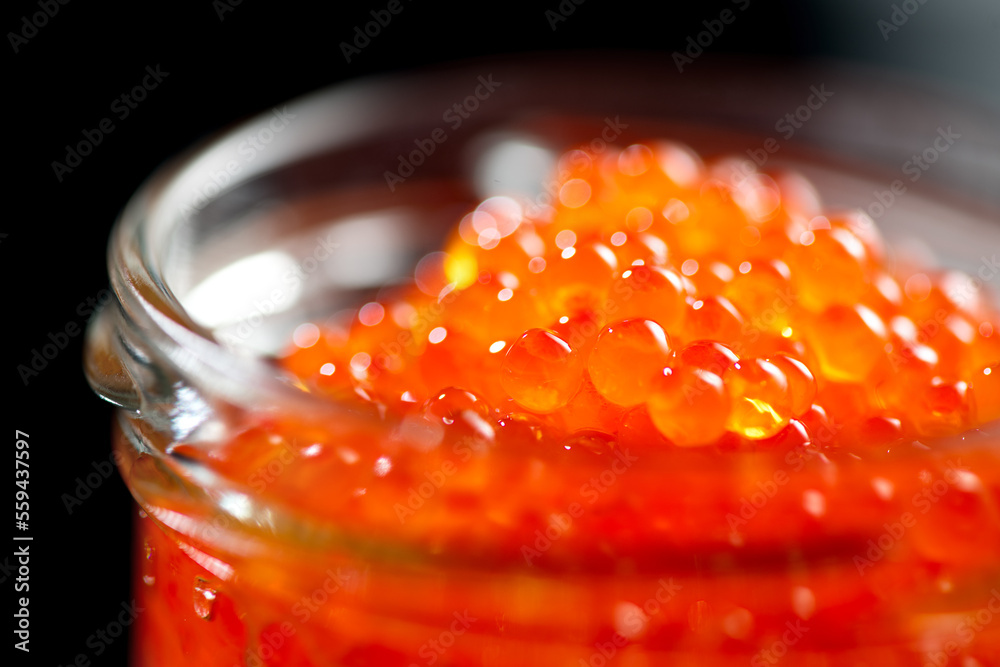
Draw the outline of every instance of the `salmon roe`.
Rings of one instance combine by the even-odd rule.
[[[986,296],[964,289],[956,274],[887,261],[877,230],[864,214],[824,211],[815,190],[801,176],[750,172],[731,159],[704,162],[688,148],[659,141],[600,151],[570,150],[559,161],[559,178],[547,185],[552,205],[493,196],[462,217],[438,251],[419,261],[412,280],[384,288],[357,309],[298,327],[278,365],[291,382],[335,408],[260,411],[210,452],[198,441],[174,449],[198,463],[198,478],[242,481],[247,493],[218,493],[221,513],[189,544],[170,535],[189,527],[189,497],[170,486],[177,508],[152,511],[141,521],[140,644],[152,667],[187,665],[504,667],[698,665],[702,667],[851,665],[996,667],[1000,650],[1000,623],[984,621],[1000,581],[1000,459],[995,422],[1000,419],[1000,315]]]
[[[429,271],[422,261],[414,287],[359,310],[348,336],[325,330],[315,346],[293,347],[282,363],[312,390],[343,400],[346,381],[372,401],[397,408],[421,404],[448,386],[474,392],[497,414],[512,400],[517,420],[533,420],[557,431],[582,423],[614,437],[624,408],[646,409],[664,442],[683,447],[738,442],[742,448],[776,435],[816,405],[831,423],[852,426],[837,432],[856,434],[858,425],[885,419],[899,424],[898,438],[948,435],[996,419],[1000,326],[983,299],[951,299],[955,274],[891,269],[874,223],[861,213],[823,212],[813,189],[799,176],[748,173],[729,158],[706,164],[682,146],[653,141],[598,155],[585,150],[570,150],[558,163],[564,167],[552,208],[528,208],[509,197],[491,197],[463,218]],[[372,325],[373,314],[385,313],[382,323]]]

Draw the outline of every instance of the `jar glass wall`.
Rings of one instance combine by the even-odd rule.
[[[485,61],[447,70],[351,84],[279,107],[186,153],[156,174],[134,197],[113,232],[108,265],[117,300],[96,318],[87,336],[87,375],[97,392],[120,407],[114,435],[121,471],[139,506],[134,577],[140,604],[150,610],[137,620],[134,662],[145,665],[646,665],[839,664],[921,665],[939,655],[986,666],[1000,654],[1000,625],[975,619],[1000,605],[1000,470],[996,427],[933,443],[908,443],[854,463],[818,455],[735,454],[724,461],[699,453],[559,461],[568,486],[582,492],[556,501],[526,481],[532,468],[556,461],[493,450],[476,435],[417,457],[384,457],[357,474],[357,453],[421,438],[405,425],[314,396],[272,361],[300,325],[363,304],[404,281],[423,257],[439,248],[454,223],[485,197],[508,194],[543,206],[554,196],[548,181],[561,150],[582,144],[597,152],[656,137],[683,141],[705,156],[735,154],[765,170],[795,169],[813,181],[827,206],[865,209],[888,239],[890,265],[896,252],[931,252],[939,262],[990,283],[989,249],[1000,247],[1000,145],[994,108],[941,103],[932,95],[868,73],[829,69],[776,74],[760,68],[710,64],[680,77],[671,64],[628,57]],[[537,532],[498,518],[493,499],[474,497],[487,477],[510,479],[525,513],[535,504]],[[649,523],[623,529],[604,517],[632,485],[671,490],[649,502]],[[601,489],[592,505],[582,487],[596,478]],[[926,169],[910,162],[936,146]],[[572,533],[571,521],[606,531]]]

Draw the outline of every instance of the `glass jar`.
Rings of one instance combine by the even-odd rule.
[[[706,62],[682,76],[667,62],[629,56],[548,56],[470,63],[460,67],[353,83],[272,110],[188,152],[155,174],[132,199],[112,233],[108,266],[116,298],[87,331],[86,373],[97,393],[118,406],[113,443],[137,505],[135,591],[146,612],[136,622],[133,663],[155,667],[233,665],[519,665],[964,665],[1000,665],[1000,462],[996,428],[980,429],[958,438],[894,445],[864,461],[835,460],[807,448],[787,454],[676,455],[619,447],[617,455],[559,462],[492,451],[477,436],[421,457],[364,459],[360,449],[398,451],[399,443],[424,437],[397,423],[313,396],[271,361],[301,324],[363,303],[412,272],[459,218],[486,196],[510,194],[544,205],[553,197],[546,184],[559,151],[585,143],[594,151],[658,136],[683,141],[703,155],[734,154],[766,170],[791,168],[812,179],[827,206],[865,209],[888,239],[888,253],[921,251],[988,284],[999,270],[991,250],[1000,247],[1000,139],[995,108],[945,104],[928,92],[864,72],[827,69],[777,73],[753,66]],[[515,526],[497,518],[488,498],[469,498],[484,475],[525,476],[531,466],[558,464],[581,485],[580,497],[554,500],[527,484],[521,510],[537,503],[538,515]],[[632,487],[670,490],[649,500],[649,523],[622,527],[607,519]]]

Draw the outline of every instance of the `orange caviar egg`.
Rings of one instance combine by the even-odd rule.
[[[974,392],[974,402],[976,410],[976,416],[979,422],[989,422],[1000,419],[1000,362],[982,370],[974,376],[971,385]]]
[[[887,408],[894,405],[905,405],[915,390],[928,385],[938,372],[938,355],[933,349],[918,342],[894,339],[888,348],[888,361],[885,379],[876,385],[876,392],[882,405]]]
[[[727,423],[728,429],[754,441],[774,436],[786,426],[792,412],[788,381],[784,373],[770,361],[763,359],[749,359],[736,362],[724,377],[732,397],[732,406]]]
[[[792,318],[797,299],[789,282],[790,272],[787,266],[779,260],[771,261],[745,261],[740,263],[734,276],[724,287],[723,294],[740,311],[747,314],[752,331],[780,335],[794,331]]]
[[[495,437],[495,431],[490,418],[490,407],[482,397],[473,392],[457,387],[445,387],[425,402],[422,409],[422,417],[432,424],[440,424],[445,430],[445,437],[453,441],[463,439],[467,443],[475,442],[480,443],[491,442]],[[418,438],[423,434],[417,433]]]
[[[588,357],[595,341],[602,330],[607,324],[607,316],[599,311],[587,309],[576,312],[573,316],[562,316],[556,322],[551,324],[548,328],[571,345],[573,349],[580,351],[585,362]]]
[[[903,433],[903,428],[901,419],[879,415],[867,419],[862,422],[861,426],[857,431],[857,437],[862,437],[868,440],[872,444],[877,446],[889,444],[901,438]]]
[[[853,304],[858,302],[869,288],[869,278],[867,274],[868,254],[862,241],[850,230],[839,227],[820,228],[802,232],[798,244],[792,246],[785,257],[791,273],[791,283],[802,305],[812,310],[821,310],[833,304]]]
[[[864,306],[836,305],[821,313],[811,324],[807,333],[807,340],[818,360],[820,371],[832,380],[862,382],[886,355],[887,332],[884,322],[872,311]]]
[[[706,295],[713,294],[723,294],[727,285],[733,278],[735,274],[732,268],[726,263],[719,261],[704,262],[698,263],[693,260],[686,260],[682,265],[682,270],[689,278],[697,293]],[[689,271],[685,271],[685,265],[689,267]]]
[[[501,367],[501,386],[520,405],[531,412],[546,413],[551,412],[565,405],[579,388],[584,369],[578,352],[552,331],[541,329],[532,329],[525,332],[509,349]]]
[[[474,416],[484,420],[488,417],[490,410],[485,401],[474,393],[457,387],[445,387],[434,396],[426,401],[423,410],[425,416],[437,420],[446,425],[450,425],[461,419]]]
[[[415,366],[422,382],[423,392],[413,391],[413,399],[423,399],[446,387],[453,386],[474,388],[476,393],[492,403],[507,396],[500,384],[500,368],[507,350],[514,341],[500,340],[488,342],[473,338],[453,329],[440,328],[432,331],[430,341],[417,359],[408,360],[409,364]]]
[[[898,281],[891,274],[876,271],[872,278],[872,289],[867,292],[862,302],[883,317],[891,318],[898,311],[903,299],[902,288]]]
[[[786,355],[780,354],[772,356],[768,359],[785,377],[788,384],[788,393],[790,400],[790,409],[792,414],[797,416],[802,414],[810,408],[816,395],[816,381],[812,372],[802,361]]]
[[[653,266],[639,265],[627,268],[613,287],[611,298],[614,304],[613,313],[616,318],[623,319],[642,317],[654,320],[668,330],[678,324],[684,316],[686,291],[680,276],[670,269]]]
[[[544,257],[546,246],[544,241],[531,224],[522,224],[516,231],[505,237],[497,238],[500,232],[495,232],[491,237],[487,231],[483,236],[488,236],[492,240],[483,239],[484,247],[477,242],[471,243],[460,236],[453,238],[447,247],[443,263],[444,277],[457,288],[462,289],[475,282],[485,273],[494,276],[502,272],[507,273],[521,280],[538,271],[539,266],[537,261],[532,265],[532,261]]]
[[[683,335],[686,340],[708,339],[717,340],[729,346],[735,346],[739,345],[744,324],[744,319],[740,313],[729,300],[722,296],[708,296],[693,301],[687,308],[683,328]]]
[[[605,328],[598,337],[589,356],[588,367],[591,380],[598,392],[608,400],[619,405],[630,406],[643,402],[657,378],[663,376],[663,370],[670,362],[670,349],[666,333],[656,321],[645,319],[632,319],[614,323]]]
[[[488,275],[484,280],[468,287],[450,299],[446,298],[445,314],[441,325],[450,330],[459,330],[477,340],[488,343],[498,339],[511,339],[530,328],[542,326],[551,319],[551,314],[547,309],[539,291],[532,282],[520,282],[511,275],[508,280],[502,274],[497,280]]]
[[[680,367],[659,381],[647,403],[649,416],[658,431],[676,445],[684,447],[708,445],[719,439],[725,432],[731,404],[728,390],[721,377],[709,371],[687,367]]]
[[[626,408],[610,401],[600,394],[592,382],[585,373],[579,388],[570,401],[554,415],[549,417],[549,423],[556,424],[565,433],[586,429],[601,430],[614,432],[614,425],[618,424],[625,412]]]
[[[659,236],[648,232],[637,234],[627,233],[620,230],[608,230],[611,234],[606,234],[605,242],[613,249],[618,260],[619,267],[624,271],[630,266],[664,266],[668,263],[669,247],[665,240]],[[648,218],[650,225],[653,217],[649,209],[641,209],[632,209],[626,219],[626,226],[632,226],[629,221],[633,221],[637,218]],[[645,222],[635,222],[635,226],[645,228]],[[635,213],[640,210],[644,213]]]
[[[678,243],[678,252],[685,257],[704,257],[722,253],[730,239],[736,238],[748,222],[736,204],[732,201],[730,188],[720,180],[710,180],[704,184],[698,196],[690,199],[681,211],[671,211],[672,220],[677,219],[672,228]]]
[[[556,254],[549,254],[546,258],[546,267],[540,275],[544,291],[544,298],[548,301],[550,311],[558,316],[571,315],[580,309],[602,307],[610,290],[617,267],[617,258],[611,249],[600,243],[587,243],[579,245],[568,245]]]
[[[996,324],[986,321],[979,324],[972,340],[964,350],[961,359],[961,366],[964,380],[978,375],[981,370],[994,364],[1000,363],[1000,323]]]
[[[918,433],[923,436],[937,436],[958,432],[968,427],[970,416],[970,398],[967,384],[962,381],[947,383],[936,377],[929,387],[916,392],[916,403],[909,411],[909,419]]]
[[[711,340],[698,340],[690,343],[680,350],[677,357],[682,364],[707,370],[721,376],[735,363],[740,360],[734,351],[722,343]]]

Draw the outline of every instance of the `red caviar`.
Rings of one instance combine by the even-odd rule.
[[[408,594],[396,595],[393,576],[367,578],[363,595],[349,584],[366,566],[354,562],[339,587],[353,592],[310,629],[296,631],[259,662],[269,665],[402,665],[441,658],[447,665],[536,665],[769,664],[788,651],[788,665],[916,665],[952,640],[961,612],[987,604],[1000,557],[998,448],[966,445],[962,435],[1000,418],[1000,315],[982,299],[955,300],[946,288],[949,274],[894,272],[872,222],[861,214],[823,213],[813,190],[801,177],[737,172],[731,160],[708,164],[680,145],[651,142],[603,152],[569,151],[552,209],[532,218],[513,198],[492,198],[463,218],[432,266],[424,264],[413,286],[360,309],[346,330],[319,324],[320,336],[289,348],[280,365],[309,391],[377,416],[384,429],[353,433],[279,417],[239,435],[210,465],[238,479],[283,462],[261,493],[305,514],[331,521],[343,535],[461,567],[494,567],[498,584],[466,583],[480,594],[479,624],[460,637],[451,620],[465,583],[446,583],[440,574],[404,581]],[[257,605],[274,625],[294,602],[292,574],[251,559],[232,565],[246,581],[270,581],[268,601],[229,595],[219,580],[215,608],[229,638],[203,649],[225,654],[278,629],[243,625],[240,614]],[[981,667],[1000,664],[1000,625],[994,624],[947,654]],[[690,556],[697,561],[667,594],[647,584]],[[149,591],[153,621],[191,594]],[[442,628],[453,628],[451,652],[421,652]],[[160,564],[155,577],[192,576],[202,568]],[[517,568],[557,574],[535,580]],[[171,548],[151,531],[156,550]],[[958,614],[946,628],[938,615]]]
[[[704,168],[696,156],[676,146],[651,143],[600,156],[573,150],[562,161],[575,166],[560,186],[556,208],[546,220],[527,217],[514,200],[493,197],[464,219],[445,251],[435,317],[413,333],[414,349],[393,359],[392,382],[368,374],[376,394],[409,392],[418,403],[445,386],[459,386],[499,399],[512,398],[526,411],[554,423],[587,378],[605,400],[624,407],[644,403],[653,395],[652,380],[690,362],[723,377],[734,400],[726,417],[727,431],[752,440],[770,436],[811,405],[817,390],[836,384],[827,395],[866,394],[857,401],[820,403],[835,423],[892,415],[907,426],[900,436],[955,433],[993,418],[990,401],[974,415],[976,384],[988,393],[995,381],[984,372],[1000,353],[995,313],[976,300],[965,306],[947,297],[947,273],[939,284],[925,273],[894,276],[881,262],[884,252],[872,221],[859,214],[821,213],[799,180],[784,178],[789,195],[783,200],[777,183],[764,175],[741,175],[727,160]],[[283,363],[318,392],[329,384],[318,370],[351,349],[374,358],[401,330],[395,326],[382,330],[375,326],[331,347],[296,348]],[[728,373],[710,356],[670,352],[676,346],[725,345],[735,359],[756,359]],[[757,245],[737,242],[737,238],[768,239],[768,254],[762,256]],[[428,299],[414,288],[410,310],[416,312]],[[746,382],[743,377],[751,367],[768,377]],[[914,322],[930,315],[936,318],[925,332]],[[613,435],[617,423],[600,425]],[[769,400],[745,392],[754,388]]]

